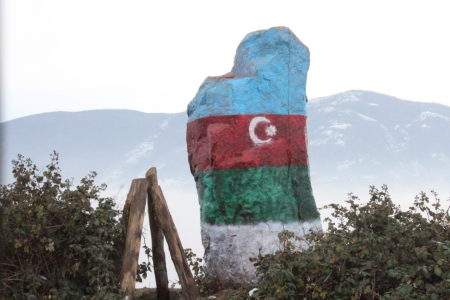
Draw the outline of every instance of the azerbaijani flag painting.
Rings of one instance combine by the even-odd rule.
[[[232,284],[249,283],[256,281],[253,266],[247,258],[276,251],[278,247],[278,233],[285,229],[300,235],[322,229],[310,182],[307,143],[306,77],[309,66],[309,51],[287,27],[276,27],[268,30],[254,32],[247,35],[238,47],[232,72],[225,75],[207,78],[188,107],[187,142],[189,163],[196,182],[201,212],[202,238],[205,249],[206,272]]]

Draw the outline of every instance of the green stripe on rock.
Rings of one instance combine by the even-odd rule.
[[[287,222],[313,220],[319,217],[312,191],[308,167],[302,166],[288,167],[263,167],[239,169],[200,171],[195,174],[201,209],[201,221],[210,224],[247,224],[271,221]]]

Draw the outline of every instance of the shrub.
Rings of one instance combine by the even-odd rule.
[[[190,248],[186,248],[188,249],[184,249],[186,257],[190,267],[193,272],[193,277],[196,285],[200,294],[200,295],[204,296],[211,295],[224,289],[225,285],[219,279],[215,277],[205,273],[202,264],[203,259],[198,257]]]
[[[328,231],[312,233],[303,237],[294,237],[293,233],[285,231],[278,235],[283,248],[272,255],[260,256],[254,260],[259,278],[258,289],[252,298],[243,293],[233,299],[321,299],[447,299],[450,294],[450,225],[449,207],[444,210],[436,193],[432,192],[434,200],[430,207],[430,198],[424,193],[416,197],[413,206],[406,211],[401,211],[399,206],[394,205],[389,195],[387,187],[383,186],[381,190],[370,187],[371,197],[369,203],[357,203],[358,198],[350,193],[346,206],[332,204],[325,207],[334,209],[332,216],[335,221],[329,218],[325,219],[328,224]],[[298,246],[300,242],[310,245],[307,249],[302,249]]]
[[[20,155],[13,162],[14,183],[0,186],[0,198],[3,211],[3,231],[5,258],[0,267],[3,272],[0,288],[0,298],[11,299],[32,295],[38,299],[116,299],[118,295],[118,284],[126,225],[120,211],[114,208],[116,202],[111,198],[102,198],[98,195],[105,189],[106,185],[98,186],[94,185],[95,171],[82,179],[80,184],[74,188],[71,180],[62,181],[58,164],[58,155],[55,151],[51,157],[51,162],[42,173],[30,160]]]

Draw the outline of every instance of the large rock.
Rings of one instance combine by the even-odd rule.
[[[232,285],[253,283],[256,279],[254,267],[248,258],[276,251],[279,247],[277,234],[285,228],[301,236],[312,230],[319,230],[321,226],[311,188],[307,153],[306,108],[307,97],[305,91],[307,73],[309,66],[309,51],[287,27],[278,27],[248,34],[238,47],[232,71],[222,76],[207,78],[188,107],[188,119],[187,140],[189,161],[197,186],[201,211],[202,239],[205,250],[205,267],[207,272]]]

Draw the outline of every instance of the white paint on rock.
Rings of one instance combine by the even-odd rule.
[[[217,276],[221,280],[227,281],[229,280],[235,284],[253,284],[256,282],[255,269],[249,258],[256,257],[260,254],[263,255],[273,253],[281,248],[277,234],[284,230],[292,231],[297,236],[303,236],[313,231],[317,231],[323,229],[320,220],[313,221],[284,223],[280,222],[269,222],[250,225],[212,225],[205,223],[202,224],[202,241],[205,252],[204,258],[205,262],[204,267],[207,273]],[[308,247],[305,244],[300,246]]]
[[[273,139],[271,138],[265,140],[262,140],[258,138],[255,132],[255,129],[258,124],[262,122],[266,123],[270,123],[270,120],[265,117],[261,116],[257,116],[259,117],[254,117],[251,121],[249,127],[249,133],[250,137],[255,144],[257,145],[261,145],[267,143],[268,143]]]

